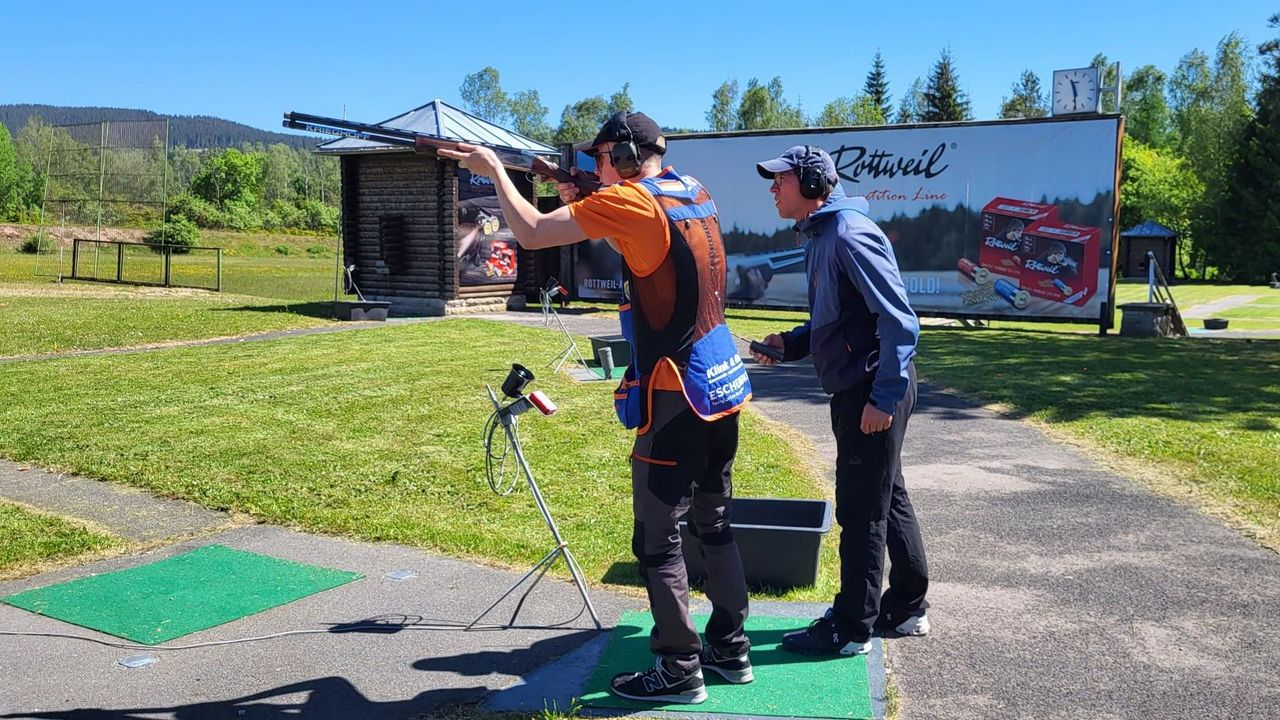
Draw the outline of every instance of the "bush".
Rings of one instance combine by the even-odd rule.
[[[213,228],[222,226],[222,213],[212,204],[200,198],[188,193],[183,193],[174,197],[169,204],[169,210],[170,216],[181,216],[188,219],[199,227]]]
[[[329,257],[330,255],[330,248],[324,245],[315,244],[307,246],[306,251],[310,256],[318,258]]]
[[[40,235],[36,234],[29,237],[22,241],[18,248],[18,252],[29,254],[37,254],[41,245],[47,241],[47,238],[42,239]]]
[[[338,225],[339,213],[338,208],[326,205],[316,200],[305,200],[298,204],[303,218],[305,228],[317,231],[336,232]]]
[[[277,230],[304,228],[305,218],[301,210],[296,205],[281,200],[277,200],[271,203],[270,207],[264,214],[263,228]]]
[[[172,252],[177,254],[188,253],[190,247],[198,245],[200,237],[199,230],[195,224],[182,215],[171,215],[169,222],[163,227],[152,232],[144,238],[144,242],[154,246],[153,248],[156,252],[160,252],[159,246],[168,245],[174,248]]]
[[[221,227],[232,230],[243,231],[256,230],[262,228],[262,219],[257,210],[247,204],[235,201],[226,202],[221,221]]]
[[[289,255],[291,251],[290,247],[284,244],[278,244],[274,246],[274,250],[277,254],[282,255]]]

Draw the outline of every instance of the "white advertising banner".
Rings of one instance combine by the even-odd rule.
[[[873,218],[891,241],[913,306],[922,315],[932,315],[1100,322],[1103,303],[1110,303],[1120,124],[1118,115],[1084,119],[969,123],[837,130],[678,136],[669,140],[666,161],[681,173],[695,176],[710,190],[717,205],[729,263],[730,300],[751,305],[789,307],[808,305],[803,252],[790,221],[778,217],[767,182],[756,173],[755,162],[777,157],[790,146],[807,144],[825,149],[835,160],[846,194],[866,197]]]

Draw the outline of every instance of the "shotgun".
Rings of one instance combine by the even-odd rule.
[[[602,184],[595,174],[581,172],[576,175],[527,150],[494,144],[453,139],[431,134],[288,111],[284,116],[283,127],[317,133],[379,142],[413,148],[418,153],[434,152],[437,148],[453,149],[461,143],[485,146],[495,151],[503,165],[508,168],[533,173],[552,180],[574,184],[578,189],[578,197],[582,198],[598,190]]]

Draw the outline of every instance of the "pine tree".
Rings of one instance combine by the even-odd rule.
[[[1034,71],[1028,69],[1023,71],[1019,81],[1011,86],[1012,97],[1003,99],[1000,111],[999,117],[1004,119],[1031,118],[1045,117],[1048,113],[1048,106],[1038,78]]]
[[[900,124],[918,123],[922,118],[924,102],[923,93],[923,83],[917,76],[901,99],[896,117],[894,121]]]
[[[892,99],[888,92],[888,81],[881,52],[877,50],[873,58],[872,69],[868,74],[864,85],[863,94],[879,107],[881,115],[887,122],[893,115]]]
[[[960,89],[958,76],[949,47],[943,49],[939,59],[931,71],[926,88],[923,92],[924,105],[921,120],[927,122],[963,121],[971,119],[970,104],[965,93]]]
[[[1256,112],[1245,128],[1241,147],[1232,168],[1228,199],[1224,206],[1225,234],[1229,235],[1233,242],[1223,243],[1216,254],[1224,272],[1236,280],[1258,282],[1270,280],[1273,273],[1280,273],[1280,209],[1275,201],[1280,195],[1280,37],[1262,44],[1259,48],[1268,68],[1261,78]],[[1280,12],[1269,19],[1270,27],[1280,28]]]

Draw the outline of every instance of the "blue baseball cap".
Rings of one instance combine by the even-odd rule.
[[[763,178],[772,180],[775,175],[805,167],[813,168],[819,170],[832,185],[838,183],[839,179],[834,161],[826,151],[816,146],[802,145],[796,145],[786,150],[782,155],[777,158],[757,163],[757,171]]]

